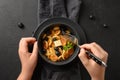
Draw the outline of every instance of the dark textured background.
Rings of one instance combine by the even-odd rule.
[[[33,31],[37,26],[37,13],[38,1],[36,0],[0,0],[0,80],[15,80],[17,77],[20,71],[20,63],[17,51],[18,47],[18,44],[21,37],[31,36]],[[85,31],[89,42],[93,42],[94,41],[100,44],[109,54],[108,66],[106,74],[106,80],[120,80],[120,64],[119,59],[120,55],[119,51],[120,49],[119,45],[120,45],[120,21],[120,1],[118,0],[81,0],[83,1],[81,6],[79,22],[81,26]],[[17,23],[19,22],[23,22],[25,26],[25,28],[23,29],[18,28]],[[90,20],[89,17],[91,14],[95,16],[95,20]],[[103,24],[107,24],[108,26],[109,27],[104,27]]]

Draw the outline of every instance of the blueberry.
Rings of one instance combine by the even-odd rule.
[[[23,29],[25,27],[23,23],[19,22],[18,25],[19,28]]]
[[[53,48],[56,50],[54,51],[59,51],[58,47]]]
[[[55,51],[55,54],[59,57],[60,56],[60,52],[59,51]]]
[[[60,55],[59,49],[60,48],[56,47],[53,49],[55,50],[55,54],[59,57]]]
[[[107,24],[103,24],[104,29],[105,28],[108,28],[108,25]]]
[[[95,20],[95,16],[93,15],[89,15],[89,19],[91,20]]]
[[[53,41],[56,41],[57,39],[58,38],[53,38]]]

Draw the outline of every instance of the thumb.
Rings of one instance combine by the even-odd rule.
[[[38,55],[38,51],[37,40],[34,44],[32,54],[32,56],[37,56]]]

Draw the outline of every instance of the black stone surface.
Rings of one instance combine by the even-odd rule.
[[[27,37],[32,35],[33,30],[37,27],[38,23],[37,17],[37,13],[38,1],[36,0],[0,0],[0,80],[15,80],[18,76],[21,68],[19,59],[18,54],[18,44],[21,37]],[[119,61],[120,53],[119,54],[120,46],[119,48],[120,42],[120,26],[120,1],[118,0],[83,0],[81,8],[80,13],[79,23],[86,33],[88,41],[89,42],[96,42],[102,46],[109,54],[108,62],[108,66],[106,72],[106,80],[120,80],[120,65]],[[39,72],[35,72],[34,77],[39,77],[40,73],[40,61],[38,66],[38,68],[35,70]],[[23,22],[25,26],[25,29],[21,30],[18,26],[17,23],[19,22]],[[89,14],[93,14],[96,16],[96,20],[94,21],[92,21],[88,18]],[[109,28],[104,29],[103,24],[107,24],[109,27]],[[83,75],[83,77],[87,77],[85,76]]]

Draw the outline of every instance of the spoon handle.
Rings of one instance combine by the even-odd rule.
[[[86,54],[98,64],[102,66],[107,67],[107,64],[99,58],[92,53],[90,51],[86,50]]]

